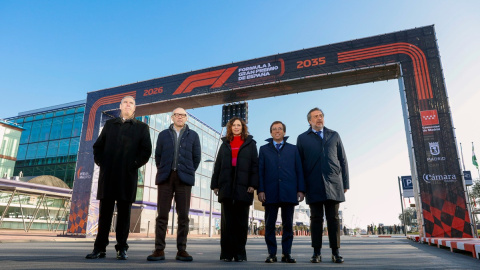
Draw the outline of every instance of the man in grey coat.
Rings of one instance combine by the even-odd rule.
[[[343,263],[343,257],[339,254],[340,242],[340,226],[338,214],[339,204],[345,200],[345,193],[349,188],[349,180],[347,159],[339,133],[324,127],[324,116],[323,111],[318,108],[313,108],[307,115],[307,119],[311,127],[305,132],[298,136],[297,145],[302,162],[304,175],[306,186],[306,203],[309,204],[311,211],[311,232],[312,246],[314,250],[311,260],[312,263],[317,263],[321,261],[321,257],[320,252],[322,244],[323,222],[324,210],[326,215],[330,246],[332,250],[332,260],[336,263]]]

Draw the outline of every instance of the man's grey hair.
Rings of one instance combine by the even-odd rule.
[[[131,98],[134,102],[136,105],[135,98],[131,96],[126,96],[122,98],[121,102],[122,104],[124,100],[128,98]]]
[[[312,109],[308,112],[307,117],[307,119],[308,123],[311,119],[311,113],[315,111],[319,111],[324,115],[323,111],[319,108],[317,107],[316,107]]]
[[[185,109],[181,107],[179,107],[175,108],[172,112],[172,116],[174,112],[174,111],[178,109],[181,109],[185,111],[186,113],[186,110]],[[188,112],[187,115],[188,117]]]

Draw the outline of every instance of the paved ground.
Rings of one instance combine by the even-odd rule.
[[[267,253],[264,239],[260,237],[252,237],[248,239],[247,248],[248,262],[237,263],[233,262],[228,263],[219,260],[219,239],[195,236],[190,236],[188,244],[188,250],[194,258],[194,262],[185,262],[175,261],[175,239],[169,235],[167,241],[166,260],[159,262],[150,262],[145,259],[151,252],[154,246],[153,239],[144,235],[133,234],[129,241],[130,247],[128,261],[116,261],[114,248],[111,244],[107,250],[107,259],[87,260],[83,257],[92,250],[93,240],[89,239],[42,236],[42,232],[28,238],[19,239],[22,233],[15,239],[7,240],[4,233],[0,232],[0,269],[156,269],[160,268],[165,269],[296,269],[319,268],[356,269],[480,269],[480,261],[467,254],[453,253],[447,250],[412,242],[404,238],[386,238],[356,237],[342,236],[342,244],[341,253],[345,259],[345,264],[334,264],[329,259],[329,249],[323,250],[324,261],[319,264],[311,264],[309,260],[312,251],[309,237],[295,237],[292,255],[298,260],[296,264],[277,263],[271,264],[263,263]],[[329,245],[324,241],[325,246]]]

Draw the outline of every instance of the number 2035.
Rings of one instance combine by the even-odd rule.
[[[318,58],[308,59],[300,61],[297,61],[297,69],[307,68],[310,67],[322,65],[326,63],[325,57],[320,57]]]

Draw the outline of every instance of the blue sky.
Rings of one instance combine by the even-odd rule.
[[[480,26],[480,1],[411,1],[249,1],[16,1],[0,0],[0,91],[1,95],[0,118],[15,116],[19,112],[84,99],[87,92],[244,60],[434,24],[438,41],[457,140],[462,143],[467,169],[475,170],[471,163],[471,142],[475,142],[480,153],[480,129],[476,119],[479,114],[480,56]],[[269,135],[268,127],[275,119],[286,122],[290,142],[295,142],[298,135],[307,129],[306,114],[311,107],[321,107],[326,114],[326,126],[339,132],[343,140],[349,161],[351,189],[347,194],[347,201],[340,208],[345,210],[347,225],[365,226],[370,223],[399,224],[400,201],[398,193],[397,176],[410,174],[409,163],[397,80],[393,80],[257,100],[249,101],[249,129],[260,146]],[[214,106],[189,111],[209,125],[220,131],[221,106]]]

